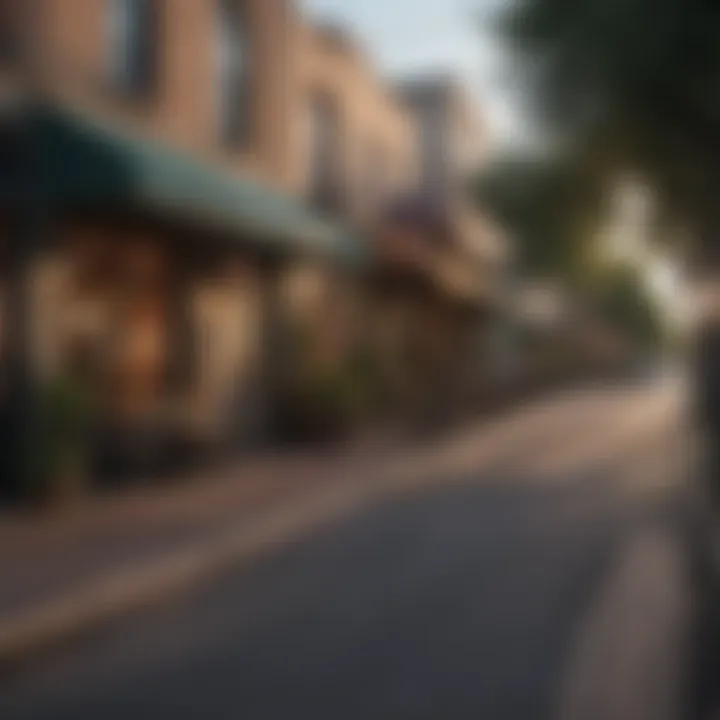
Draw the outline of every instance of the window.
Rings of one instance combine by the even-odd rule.
[[[375,214],[383,211],[385,205],[391,198],[387,197],[389,186],[388,169],[387,162],[389,158],[389,154],[385,152],[383,147],[376,142],[370,141],[367,146],[365,161],[366,165],[365,176],[365,201],[368,212]]]
[[[5,63],[12,63],[17,62],[21,54],[22,25],[21,21],[23,16],[19,9],[20,5],[9,0],[0,0],[0,62]]]
[[[251,94],[250,42],[243,12],[237,0],[219,0],[216,22],[216,69],[217,79],[219,132],[223,144],[232,147],[236,147],[246,142],[250,124],[250,117],[252,110],[250,106]]]
[[[311,200],[315,206],[322,210],[333,212],[341,210],[341,183],[339,162],[340,150],[339,124],[336,108],[331,99],[323,94],[312,98],[310,115]]]
[[[110,77],[114,87],[130,94],[144,94],[152,92],[156,85],[158,70],[158,10],[156,0],[109,0],[109,53]]]

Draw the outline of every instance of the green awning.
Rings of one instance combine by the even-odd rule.
[[[145,208],[171,214],[175,218],[203,223],[214,229],[265,244],[271,243],[284,250],[309,251],[338,256],[354,263],[363,263],[366,257],[365,245],[360,238],[338,224],[316,216],[301,202],[260,183],[231,173],[159,143],[124,132],[113,126],[71,111],[44,107],[32,120],[35,146],[38,150],[38,188],[51,207],[129,207]]]

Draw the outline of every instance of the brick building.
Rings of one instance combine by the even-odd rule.
[[[154,450],[179,437],[204,443],[247,442],[271,432],[282,319],[286,287],[285,277],[299,262],[330,263],[343,268],[356,263],[363,249],[341,226],[308,209],[297,193],[300,136],[295,122],[301,97],[304,25],[291,4],[282,0],[221,1],[49,0],[34,14],[29,3],[3,17],[1,90],[6,103],[2,184],[7,233],[5,247],[6,323],[5,374],[22,374],[29,383],[9,382],[7,387],[43,387],[61,372],[80,343],[92,357],[97,413],[114,437],[142,437]],[[6,404],[28,406],[28,396]]]
[[[445,332],[445,304],[457,301],[456,291],[435,293],[448,279],[464,275],[462,255],[436,254],[437,238],[395,210],[410,198],[423,197],[428,167],[424,127],[415,109],[380,79],[367,55],[344,30],[308,22],[289,0],[45,0],[39,3],[6,3],[0,18],[0,101],[3,112],[0,200],[4,233],[2,274],[5,302],[3,361],[8,388],[40,388],[62,371],[79,344],[91,356],[98,410],[112,437],[139,437],[155,448],[178,436],[205,444],[245,444],[271,435],[284,373],[299,362],[288,339],[295,324],[310,331],[313,360],[337,366],[361,340],[392,356],[399,384],[410,371],[406,338],[423,334],[422,325],[439,306],[437,333]],[[387,261],[409,241],[428,262]],[[7,408],[32,407],[27,396],[4,393]],[[474,275],[459,305],[477,305]],[[11,414],[13,429],[33,425],[26,412]],[[398,286],[410,312],[395,312]],[[451,341],[444,357],[464,351]],[[427,383],[429,375],[420,375],[415,386]]]

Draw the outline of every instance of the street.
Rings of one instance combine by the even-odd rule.
[[[563,392],[449,439],[428,479],[255,562],[99,629],[48,653],[4,679],[0,689],[0,717],[64,719],[169,718],[318,719],[482,718],[507,720],[683,717],[680,701],[688,657],[687,638],[691,601],[678,519],[679,503],[689,469],[681,387],[674,379]]]

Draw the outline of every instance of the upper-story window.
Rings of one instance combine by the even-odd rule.
[[[364,180],[365,206],[369,213],[374,214],[381,212],[391,199],[387,194],[392,190],[389,186],[388,165],[389,156],[383,147],[376,142],[370,141],[366,147],[365,164],[366,162]]]
[[[158,70],[159,44],[157,6],[157,0],[109,0],[109,74],[114,87],[131,94],[143,94],[151,92],[156,86]]]
[[[0,63],[10,63],[17,62],[21,53],[21,43],[22,27],[21,22],[22,16],[19,3],[14,3],[7,0],[2,0],[0,3]]]
[[[246,142],[250,127],[251,109],[251,48],[250,37],[242,3],[237,0],[218,0],[216,19],[216,37],[215,42],[219,132],[223,144],[236,147]]]
[[[312,97],[310,108],[310,131],[309,135],[310,153],[310,193],[313,204],[320,209],[332,212],[341,211],[343,202],[343,193],[340,162],[340,127],[337,109],[331,98],[323,94]]]

